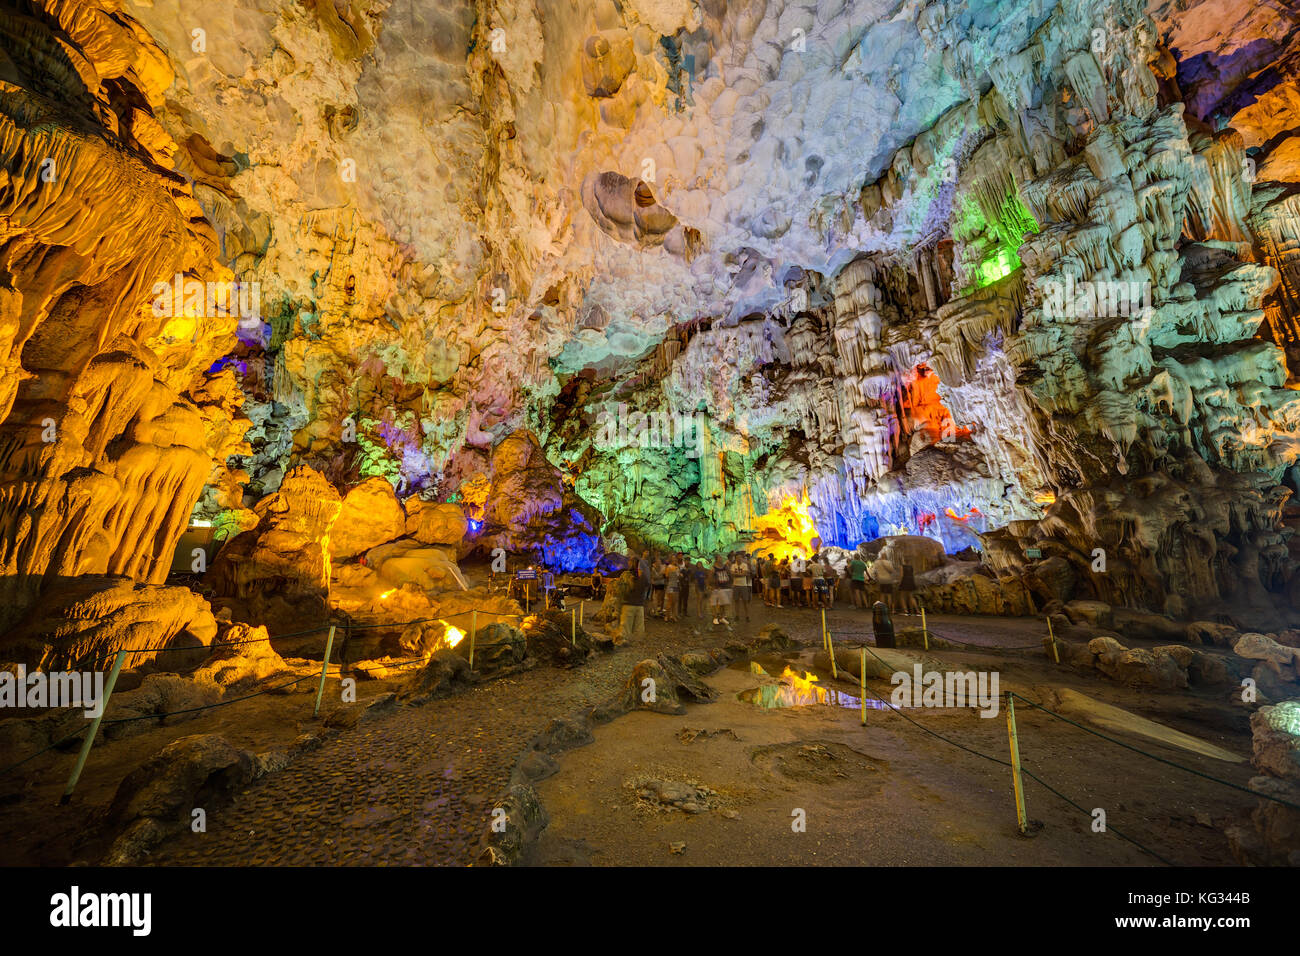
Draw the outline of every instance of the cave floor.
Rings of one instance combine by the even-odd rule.
[[[958,864],[1153,864],[1157,861],[1113,834],[1092,833],[1091,819],[1031,781],[1026,782],[1029,817],[1046,825],[1033,840],[1017,836],[1008,770],[942,742],[888,710],[868,710],[865,729],[854,712],[825,706],[766,711],[735,699],[756,680],[733,666],[707,678],[720,697],[676,717],[637,711],[595,728],[595,743],[559,755],[559,773],[537,786],[551,823],[524,862],[546,865],[833,864],[857,865]],[[635,662],[645,657],[723,644],[728,635],[694,619],[671,625],[649,617],[646,637],[569,671],[539,666],[421,706],[399,706],[300,755],[285,768],[248,786],[228,805],[207,811],[207,833],[185,832],[157,847],[148,862],[159,865],[464,865],[472,862],[518,755],[551,720],[605,701],[622,687]],[[1142,757],[1026,708],[1017,713],[1024,764],[1081,806],[1106,808],[1109,823],[1176,864],[1232,864],[1223,830],[1256,804],[1251,797]],[[67,807],[55,806],[74,756],[52,753],[30,762],[21,798],[0,802],[0,842],[13,865],[57,865],[98,860],[107,845],[80,837],[127,771],[182,734],[214,732],[255,753],[282,746],[321,725],[310,718],[311,696],[261,697],[95,748],[75,797]],[[1046,685],[1070,687],[1249,757],[1248,715],[1219,693],[1139,691],[1047,662],[1041,652],[931,651],[931,655],[974,668],[1000,670],[1004,690]],[[1039,619],[932,616],[929,625],[938,634],[991,647],[1028,645],[1042,635]],[[981,719],[972,711],[913,711],[919,722],[976,750],[1006,760],[1008,748],[1005,719]],[[716,808],[701,814],[646,810],[626,784],[644,776],[699,783],[715,791]],[[818,612],[757,605],[751,623],[736,625],[736,637],[754,636],[765,623],[778,622],[810,654],[820,644]],[[1244,786],[1252,770],[1121,733],[1120,738],[1153,753]],[[869,614],[838,604],[827,620],[846,648],[869,629]],[[362,700],[396,687],[378,680],[358,685]],[[806,811],[806,833],[790,827],[795,808]],[[888,698],[890,685],[875,680],[874,693]]]

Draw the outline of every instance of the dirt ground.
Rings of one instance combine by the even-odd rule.
[[[558,773],[537,787],[551,822],[526,862],[557,865],[845,864],[1156,864],[1156,860],[1110,833],[1092,833],[1091,820],[1030,780],[1026,785],[1029,816],[1046,824],[1033,839],[1018,837],[1008,770],[942,742],[888,710],[869,710],[864,730],[855,711],[822,706],[767,711],[736,698],[758,683],[745,666],[708,677],[720,698],[675,717],[637,711],[595,729],[595,743],[560,755]],[[182,832],[154,850],[155,865],[463,865],[472,863],[518,756],[551,719],[602,703],[620,691],[637,660],[721,645],[732,635],[692,618],[674,625],[650,618],[646,637],[568,671],[542,666],[483,683],[460,695],[418,706],[402,705],[357,729],[339,732],[283,769],[251,784],[227,806],[209,808],[207,833]],[[315,681],[305,681],[297,694],[263,696],[169,722],[94,748],[71,804],[57,805],[76,750],[47,752],[0,781],[0,864],[57,866],[98,861],[113,835],[96,833],[93,822],[128,772],[172,740],[193,733],[219,733],[253,753],[285,748],[298,734],[322,730],[311,712]],[[1222,829],[1255,804],[1254,799],[1106,743],[1041,713],[1017,710],[1025,766],[1088,810],[1102,806],[1110,824],[1173,862],[1186,865],[1232,863]],[[930,656],[1001,674],[1002,688],[1031,693],[1039,685],[1072,687],[1248,758],[1248,714],[1217,691],[1141,692],[1046,661],[1042,651],[998,651],[1035,642],[1045,627],[1040,620],[933,616],[929,625],[938,634],[991,647],[934,652]],[[974,749],[1005,760],[1008,750],[1005,719],[981,719],[972,712],[922,710],[915,720]],[[716,791],[706,812],[646,811],[626,783],[647,777],[696,782]],[[752,638],[765,623],[778,623],[811,654],[820,644],[820,615],[809,609],[765,609],[759,603],[733,636]],[[1116,735],[1145,750],[1243,785],[1253,774],[1247,763],[1229,764],[1138,737]],[[839,604],[827,617],[844,653],[870,629],[869,614]],[[360,682],[361,702],[396,687],[388,682]],[[806,832],[791,830],[795,809],[805,810]],[[888,698],[890,685],[874,681],[875,693]],[[330,679],[325,699],[337,698],[337,680]]]
[[[537,786],[551,822],[526,862],[536,865],[847,865],[1156,865],[1160,861],[1111,832],[1094,832],[1092,818],[1032,781],[1025,780],[1028,817],[1044,826],[1028,839],[1017,832],[1011,770],[944,742],[880,704],[867,709],[863,727],[859,709],[825,704],[767,710],[739,698],[758,683],[744,664],[730,666],[706,680],[719,694],[715,703],[690,706],[682,717],[639,711],[595,731],[595,744],[565,754],[558,774]],[[1222,831],[1256,803],[1246,795],[1155,762],[1024,706],[1016,710],[1022,765],[1085,809],[1103,808],[1107,824],[1177,865],[1229,865],[1234,862]],[[1003,690],[1029,691],[1034,684],[1072,687],[1247,757],[1250,745],[1244,714],[1210,696],[1144,695],[1021,656],[946,651],[930,655],[950,659],[957,670],[998,668]],[[907,713],[920,724],[977,752],[1008,760],[1009,744],[1005,712],[984,719],[974,710],[920,708]],[[1247,764],[1215,760],[1132,733],[1105,732],[1151,753],[1242,785],[1253,775]],[[712,791],[709,809],[692,814],[637,795],[647,779],[689,784]],[[836,683],[818,667],[825,684],[857,696],[856,679]],[[869,689],[888,701],[893,687],[884,681],[868,681]],[[812,669],[812,649],[790,657],[796,667]],[[769,657],[762,661],[769,673],[778,674],[785,661]],[[962,621],[939,619],[937,626],[957,627]]]

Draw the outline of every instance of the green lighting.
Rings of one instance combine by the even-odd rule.
[[[997,250],[995,254],[980,264],[977,274],[976,287],[983,288],[1009,275],[1021,265],[1018,255],[1013,249],[1003,247]]]

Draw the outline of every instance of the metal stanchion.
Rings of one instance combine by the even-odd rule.
[[[318,716],[327,674],[328,666],[332,651],[332,647],[336,627],[332,624],[329,629],[328,637],[316,699],[312,717]]]
[[[471,624],[469,640],[468,662],[472,671],[474,658],[477,626],[476,627],[477,613],[477,609],[471,610]]]
[[[1006,706],[1014,792],[1016,805],[1017,823],[1019,831],[1022,835],[1028,835],[1028,826],[1021,775],[1017,730],[1015,720],[1013,696],[1009,691],[1006,696]]]
[[[861,722],[864,727],[867,721],[866,713],[867,709],[866,700],[866,678],[865,673],[866,651],[865,647],[860,649],[860,668]]]
[[[117,680],[123,666],[127,651],[123,649],[118,651],[105,688],[103,698],[99,703],[99,714],[93,718],[64,792],[59,801],[60,805],[68,803],[86,763],[91,748]]]

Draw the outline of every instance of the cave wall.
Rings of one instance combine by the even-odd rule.
[[[1056,557],[1073,565],[1079,594],[1160,607],[1273,600],[1290,588],[1296,416],[1289,370],[1299,351],[1300,227],[1295,25],[1224,0],[1167,3],[1019,0],[890,8],[840,2],[616,0],[564,4],[484,0],[458,5],[252,0],[25,0],[5,20],[1,291],[5,321],[3,586],[28,603],[48,576],[105,571],[158,581],[190,512],[236,531],[257,523],[252,507],[301,464],[342,490],[381,475],[404,496],[468,501],[492,483],[494,450],[529,431],[584,505],[584,549],[593,532],[707,553],[765,534],[762,515],[805,501],[823,542],[846,546],[883,533],[927,534],[952,551],[977,545],[1003,573]],[[160,316],[148,307],[156,282],[178,275],[255,290],[254,303],[202,316]],[[1137,289],[1133,305],[1075,303],[1080,288]],[[606,441],[601,424],[622,421],[636,437]]]
[[[111,6],[52,1],[11,5],[0,17],[0,172],[0,590],[0,625],[8,624],[60,577],[108,573],[156,583],[165,578],[174,548],[205,483],[223,481],[226,457],[239,447],[238,407],[242,399],[231,376],[207,376],[208,365],[230,346],[235,317],[208,313],[206,300],[188,317],[182,308],[159,314],[156,283],[228,281],[213,231],[173,158],[177,147],[155,118],[172,78],[166,58],[137,22]]]

